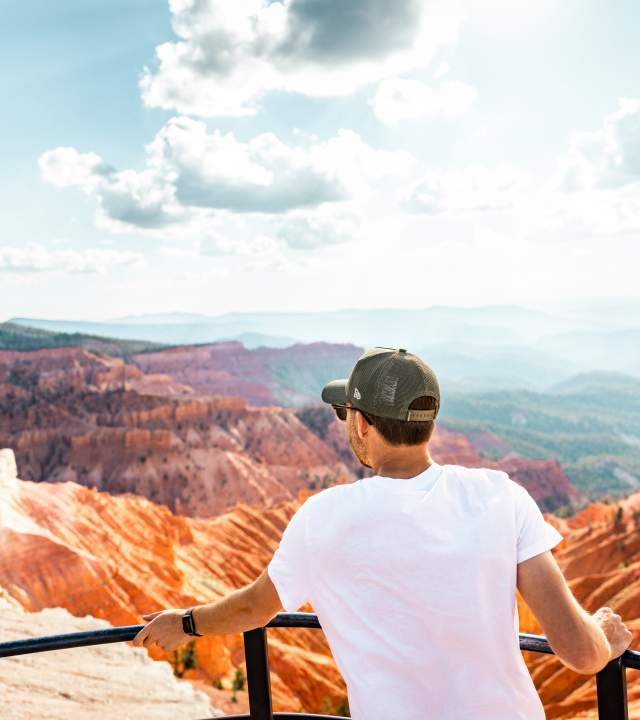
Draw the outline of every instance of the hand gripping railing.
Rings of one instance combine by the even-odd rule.
[[[336,718],[336,716],[279,712],[273,712],[272,705],[268,657],[267,628],[321,628],[317,615],[310,613],[279,613],[265,626],[244,632],[244,642],[250,714],[225,716],[231,720],[304,720]],[[38,652],[132,640],[145,625],[131,625],[99,630],[41,637],[0,643],[0,658]],[[622,655],[608,663],[596,676],[598,715],[599,720],[628,720],[626,680],[626,668],[640,669],[640,651],[626,650]],[[520,650],[554,654],[545,637],[526,633],[519,633]]]

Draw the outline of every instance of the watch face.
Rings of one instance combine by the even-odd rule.
[[[182,616],[182,620],[183,630],[186,634],[193,634],[193,625],[192,618],[190,614],[186,614]]]

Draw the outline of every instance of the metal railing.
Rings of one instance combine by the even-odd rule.
[[[250,713],[224,716],[229,719],[242,720],[305,720],[337,718],[334,716],[302,713],[274,712],[272,706],[268,653],[267,628],[311,628],[322,629],[317,616],[311,613],[279,613],[266,626],[243,632]],[[93,631],[88,631],[26,639],[0,643],[0,658],[53,650],[87,646],[132,640],[145,625],[132,625]],[[640,669],[640,651],[626,650],[622,655],[608,663],[596,676],[598,719],[603,720],[628,720],[626,677],[626,668]],[[554,654],[545,637],[533,634],[519,633],[520,650]]]

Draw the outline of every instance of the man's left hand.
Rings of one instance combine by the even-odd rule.
[[[183,632],[182,627],[182,616],[187,609],[169,609],[143,615],[143,619],[151,621],[133,638],[133,645],[148,648],[151,644],[155,643],[162,649],[166,651],[172,651],[189,641],[193,637]]]

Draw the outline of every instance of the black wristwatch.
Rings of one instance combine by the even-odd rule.
[[[182,624],[184,633],[189,635],[196,636],[202,636],[202,634],[196,632],[194,619],[193,618],[193,612],[194,608],[192,606],[182,617]]]

